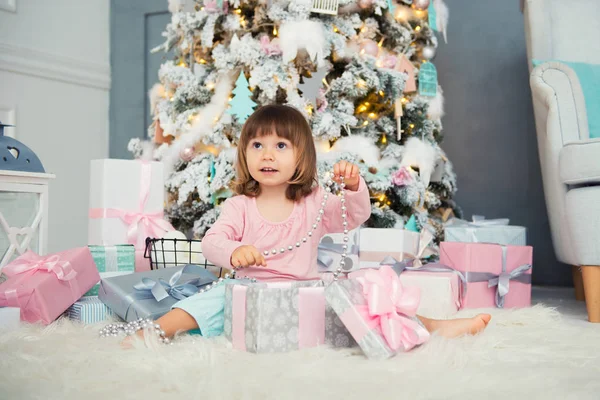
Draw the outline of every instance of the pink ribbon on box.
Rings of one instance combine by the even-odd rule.
[[[144,209],[149,196],[150,190],[152,172],[150,163],[142,161],[141,169],[140,190],[139,205],[137,211],[131,211],[109,208],[105,209],[101,208],[93,208],[89,210],[89,217],[94,219],[103,218],[121,218],[126,225],[128,225],[127,236],[128,243],[135,245],[137,249],[145,248],[145,241],[146,237],[161,237],[165,232],[174,230],[171,224],[167,221],[163,219],[163,211],[161,210],[153,213],[145,212]]]
[[[61,261],[60,256],[56,254],[49,256],[40,256],[29,250],[28,251],[4,267],[3,272],[10,278],[18,275],[19,280],[27,278],[38,272],[52,273],[55,274],[58,280],[69,282],[70,289],[73,295],[73,301],[75,302],[80,298],[80,294],[77,282],[74,278],[76,277],[77,273],[72,267],[69,261]],[[13,284],[13,288],[5,290],[4,294],[11,304],[20,306],[18,300],[20,292]]]
[[[361,316],[371,330],[379,325],[383,336],[390,348],[395,351],[401,348],[407,351],[420,344],[424,343],[429,337],[429,333],[417,322],[412,319],[416,314],[420,299],[420,289],[415,287],[403,287],[397,275],[390,266],[384,265],[376,270],[368,270],[356,280],[362,285],[365,298],[367,304],[356,306],[356,310]]]

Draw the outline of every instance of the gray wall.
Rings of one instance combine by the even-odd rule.
[[[434,60],[446,101],[446,115],[443,120],[445,138],[442,146],[453,163],[458,179],[458,191],[456,199],[467,218],[476,213],[490,218],[509,217],[513,224],[526,226],[528,230],[528,241],[534,248],[533,280],[536,285],[572,285],[571,269],[556,260],[552,245],[541,177],[527,65],[523,21],[518,0],[451,0],[446,2],[450,9],[450,19],[447,45],[441,40]]]
[[[534,248],[534,283],[542,285],[572,285],[570,270],[556,260],[552,246],[542,187],[526,60],[523,23],[518,0],[447,0],[451,15],[448,34],[449,44],[441,42],[435,62],[446,99],[446,116],[443,120],[445,139],[442,145],[454,165],[458,178],[459,190],[456,198],[466,215],[481,214],[489,218],[509,217],[512,223],[528,227],[528,241]],[[160,33],[169,20],[165,0],[111,0],[111,62],[113,70],[113,87],[111,91],[111,134],[110,157],[130,158],[126,149],[129,138],[145,136],[148,116],[146,92],[156,79],[156,72],[163,56],[143,53],[161,42]]]

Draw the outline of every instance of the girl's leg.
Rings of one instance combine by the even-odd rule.
[[[178,332],[183,332],[198,328],[198,325],[196,321],[190,314],[179,308],[175,308],[155,321],[155,323],[160,325],[162,330],[165,331],[166,336],[170,338],[174,336]],[[132,347],[132,343],[133,337],[127,336],[121,343],[121,347],[128,349]],[[144,331],[140,329],[135,334],[140,338],[144,339]]]
[[[484,330],[491,319],[491,315],[487,314],[479,314],[471,318],[463,318],[447,320],[436,320],[418,316],[419,319],[430,333],[437,332],[442,336],[450,338],[466,335],[474,335]]]
[[[198,328],[198,325],[195,319],[187,312],[179,308],[175,308],[155,321],[160,325],[162,330],[165,331],[166,337],[172,337],[178,332],[183,332]]]

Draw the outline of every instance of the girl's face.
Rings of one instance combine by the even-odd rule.
[[[250,141],[246,150],[247,164],[250,175],[261,185],[273,187],[283,185],[287,186],[295,172],[296,168],[296,150],[290,141],[279,136],[275,133],[255,138]]]

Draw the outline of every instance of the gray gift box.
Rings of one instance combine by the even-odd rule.
[[[401,346],[396,350],[390,347],[379,325],[370,325],[358,309],[368,306],[364,293],[362,284],[356,279],[350,279],[346,280],[335,281],[326,287],[325,292],[325,297],[327,302],[343,322],[366,356],[370,359],[380,360],[389,358],[398,353],[405,351],[405,347]],[[410,317],[405,315],[403,318],[412,321],[412,325],[417,326],[421,334],[425,333],[427,339],[429,335],[423,325],[416,316]]]
[[[100,283],[98,298],[117,315],[128,322],[141,318],[147,318],[156,319],[167,313],[175,303],[196,293],[199,288],[212,282],[217,279],[213,273],[200,266],[189,264],[181,267],[167,268],[112,277],[102,279]],[[146,290],[137,290],[136,287],[144,286]]]
[[[526,233],[526,228],[521,226],[508,225],[509,221],[505,219],[489,220],[478,220],[471,222],[455,218],[451,220],[445,228],[445,236],[444,241],[449,242],[482,243],[490,243],[504,245],[527,246]]]
[[[362,286],[356,279],[348,279],[334,282],[327,287],[325,291],[326,301],[338,315],[347,315],[353,311],[357,305],[366,305],[366,301],[363,293]],[[376,327],[372,329],[365,328],[366,334],[357,340],[357,343],[369,359],[386,359],[393,356],[397,353],[389,347],[379,328]]]
[[[285,352],[323,344],[338,347],[351,347],[357,344],[330,306],[325,302],[323,281],[298,281],[278,284],[253,283],[245,285],[227,284],[225,292],[224,333],[237,349],[258,353]],[[305,309],[301,312],[300,297],[309,293],[316,298],[322,295],[322,304],[313,308],[316,314],[312,315],[313,309]],[[324,313],[322,317],[317,313]],[[306,326],[300,321],[305,321]]]

